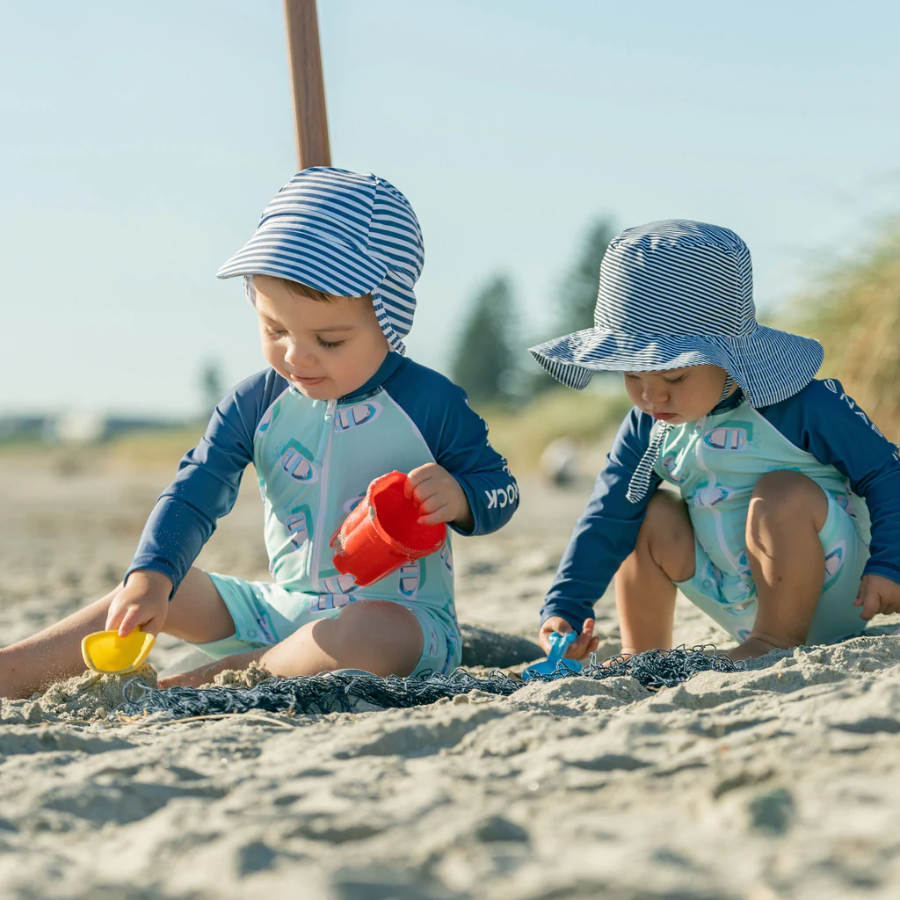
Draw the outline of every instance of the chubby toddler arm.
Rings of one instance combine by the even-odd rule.
[[[171,584],[170,598],[175,593],[188,570],[215,529],[218,518],[228,513],[234,505],[244,469],[252,461],[253,439],[257,425],[264,412],[287,384],[271,370],[266,370],[242,382],[218,405],[199,444],[183,457],[175,479],[160,496],[145,526],[133,560],[125,577],[126,586],[135,570],[151,570],[165,576]]]
[[[519,490],[505,460],[489,443],[486,423],[469,407],[465,392],[440,374],[408,360],[384,386],[386,391],[416,426],[432,455],[437,466],[451,475],[465,496],[469,514],[446,520],[455,531],[467,536],[491,533],[506,524],[518,507]],[[455,493],[455,488],[448,483],[449,494]]]
[[[593,622],[593,605],[603,594],[623,561],[634,549],[647,506],[661,479],[653,474],[647,494],[639,503],[631,503],[626,496],[630,480],[649,444],[652,422],[651,417],[635,409],[623,421],[607,459],[607,464],[599,475],[589,502],[575,526],[541,610],[541,623],[559,617],[578,632],[586,620]]]

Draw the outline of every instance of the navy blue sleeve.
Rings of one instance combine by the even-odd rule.
[[[839,381],[828,379],[823,381],[815,380],[795,396],[759,411],[790,442],[814,456],[820,463],[832,465],[847,478],[852,491],[866,501],[871,520],[870,558],[865,568],[865,574],[878,574],[900,583],[900,455],[896,446],[887,440],[856,402],[846,395]]]
[[[541,622],[555,616],[563,617],[577,632],[581,631],[585,619],[593,616],[593,605],[605,591],[620,565],[634,549],[648,503],[662,480],[654,473],[651,477],[649,488],[643,499],[637,503],[631,503],[626,496],[630,480],[649,444],[653,421],[652,417],[634,408],[622,423],[607,459],[607,465],[600,473],[589,503],[576,525],[541,610]]]
[[[240,384],[219,403],[199,444],[182,457],[175,480],[160,496],[145,526],[126,578],[135,570],[146,569],[160,572],[172,581],[174,594],[205,543],[215,530],[217,519],[231,511],[236,499],[244,469],[252,460],[254,436],[258,423],[270,405],[288,386],[284,380],[270,369],[250,377]]]
[[[416,426],[438,463],[457,479],[467,498],[475,522],[471,531],[464,531],[449,522],[451,528],[465,536],[486,534],[497,530],[507,523],[518,506],[519,492],[505,459],[490,446],[486,423],[469,407],[465,392],[443,376],[421,365],[405,360],[403,365],[385,383],[384,387]]]

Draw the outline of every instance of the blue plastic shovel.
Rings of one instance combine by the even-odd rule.
[[[549,636],[550,651],[546,660],[530,665],[522,671],[522,677],[525,682],[535,674],[550,675],[557,674],[562,675],[566,672],[579,672],[583,669],[581,663],[572,659],[565,659],[564,655],[569,644],[576,640],[577,636],[576,632],[572,631],[565,635],[555,631]]]

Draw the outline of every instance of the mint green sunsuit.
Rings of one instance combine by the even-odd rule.
[[[265,540],[270,561],[271,582],[249,582],[225,574],[209,574],[236,624],[233,637],[196,646],[216,658],[277,643],[308,622],[338,615],[344,606],[360,600],[390,600],[412,611],[423,629],[423,650],[415,673],[448,672],[461,662],[461,643],[454,602],[452,550],[450,536],[439,550],[362,589],[334,568],[329,540],[353,508],[362,500],[370,481],[390,471],[406,472],[435,461],[454,475],[466,494],[475,522],[472,535],[495,530],[507,521],[518,504],[518,489],[502,458],[489,446],[485,423],[467,406],[464,393],[441,375],[391,352],[374,377],[352,396],[325,402],[306,397],[269,369],[243,382],[220,404],[200,445],[185,456],[176,480],[161,497],[147,525],[130,570],[153,568],[169,576],[176,588],[218,519],[232,507],[244,467],[253,461],[265,505]]]

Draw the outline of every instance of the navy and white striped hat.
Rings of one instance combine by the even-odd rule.
[[[549,373],[569,387],[584,389],[595,371],[659,371],[709,363],[724,368],[741,387],[751,407],[765,407],[794,395],[811,381],[823,361],[823,350],[817,341],[757,324],[752,293],[752,270],[749,250],[739,236],[725,228],[688,220],[662,220],[622,231],[609,245],[602,262],[593,327],[529,348],[533,356]]]
[[[265,208],[253,237],[216,274],[222,279],[243,275],[249,300],[255,301],[252,275],[268,275],[294,281],[336,296],[371,295],[377,319],[393,351],[406,352],[402,340],[412,326],[416,300],[413,288],[424,266],[424,247],[418,219],[405,196],[387,181],[372,174],[358,174],[333,167],[315,167],[299,171]]]

